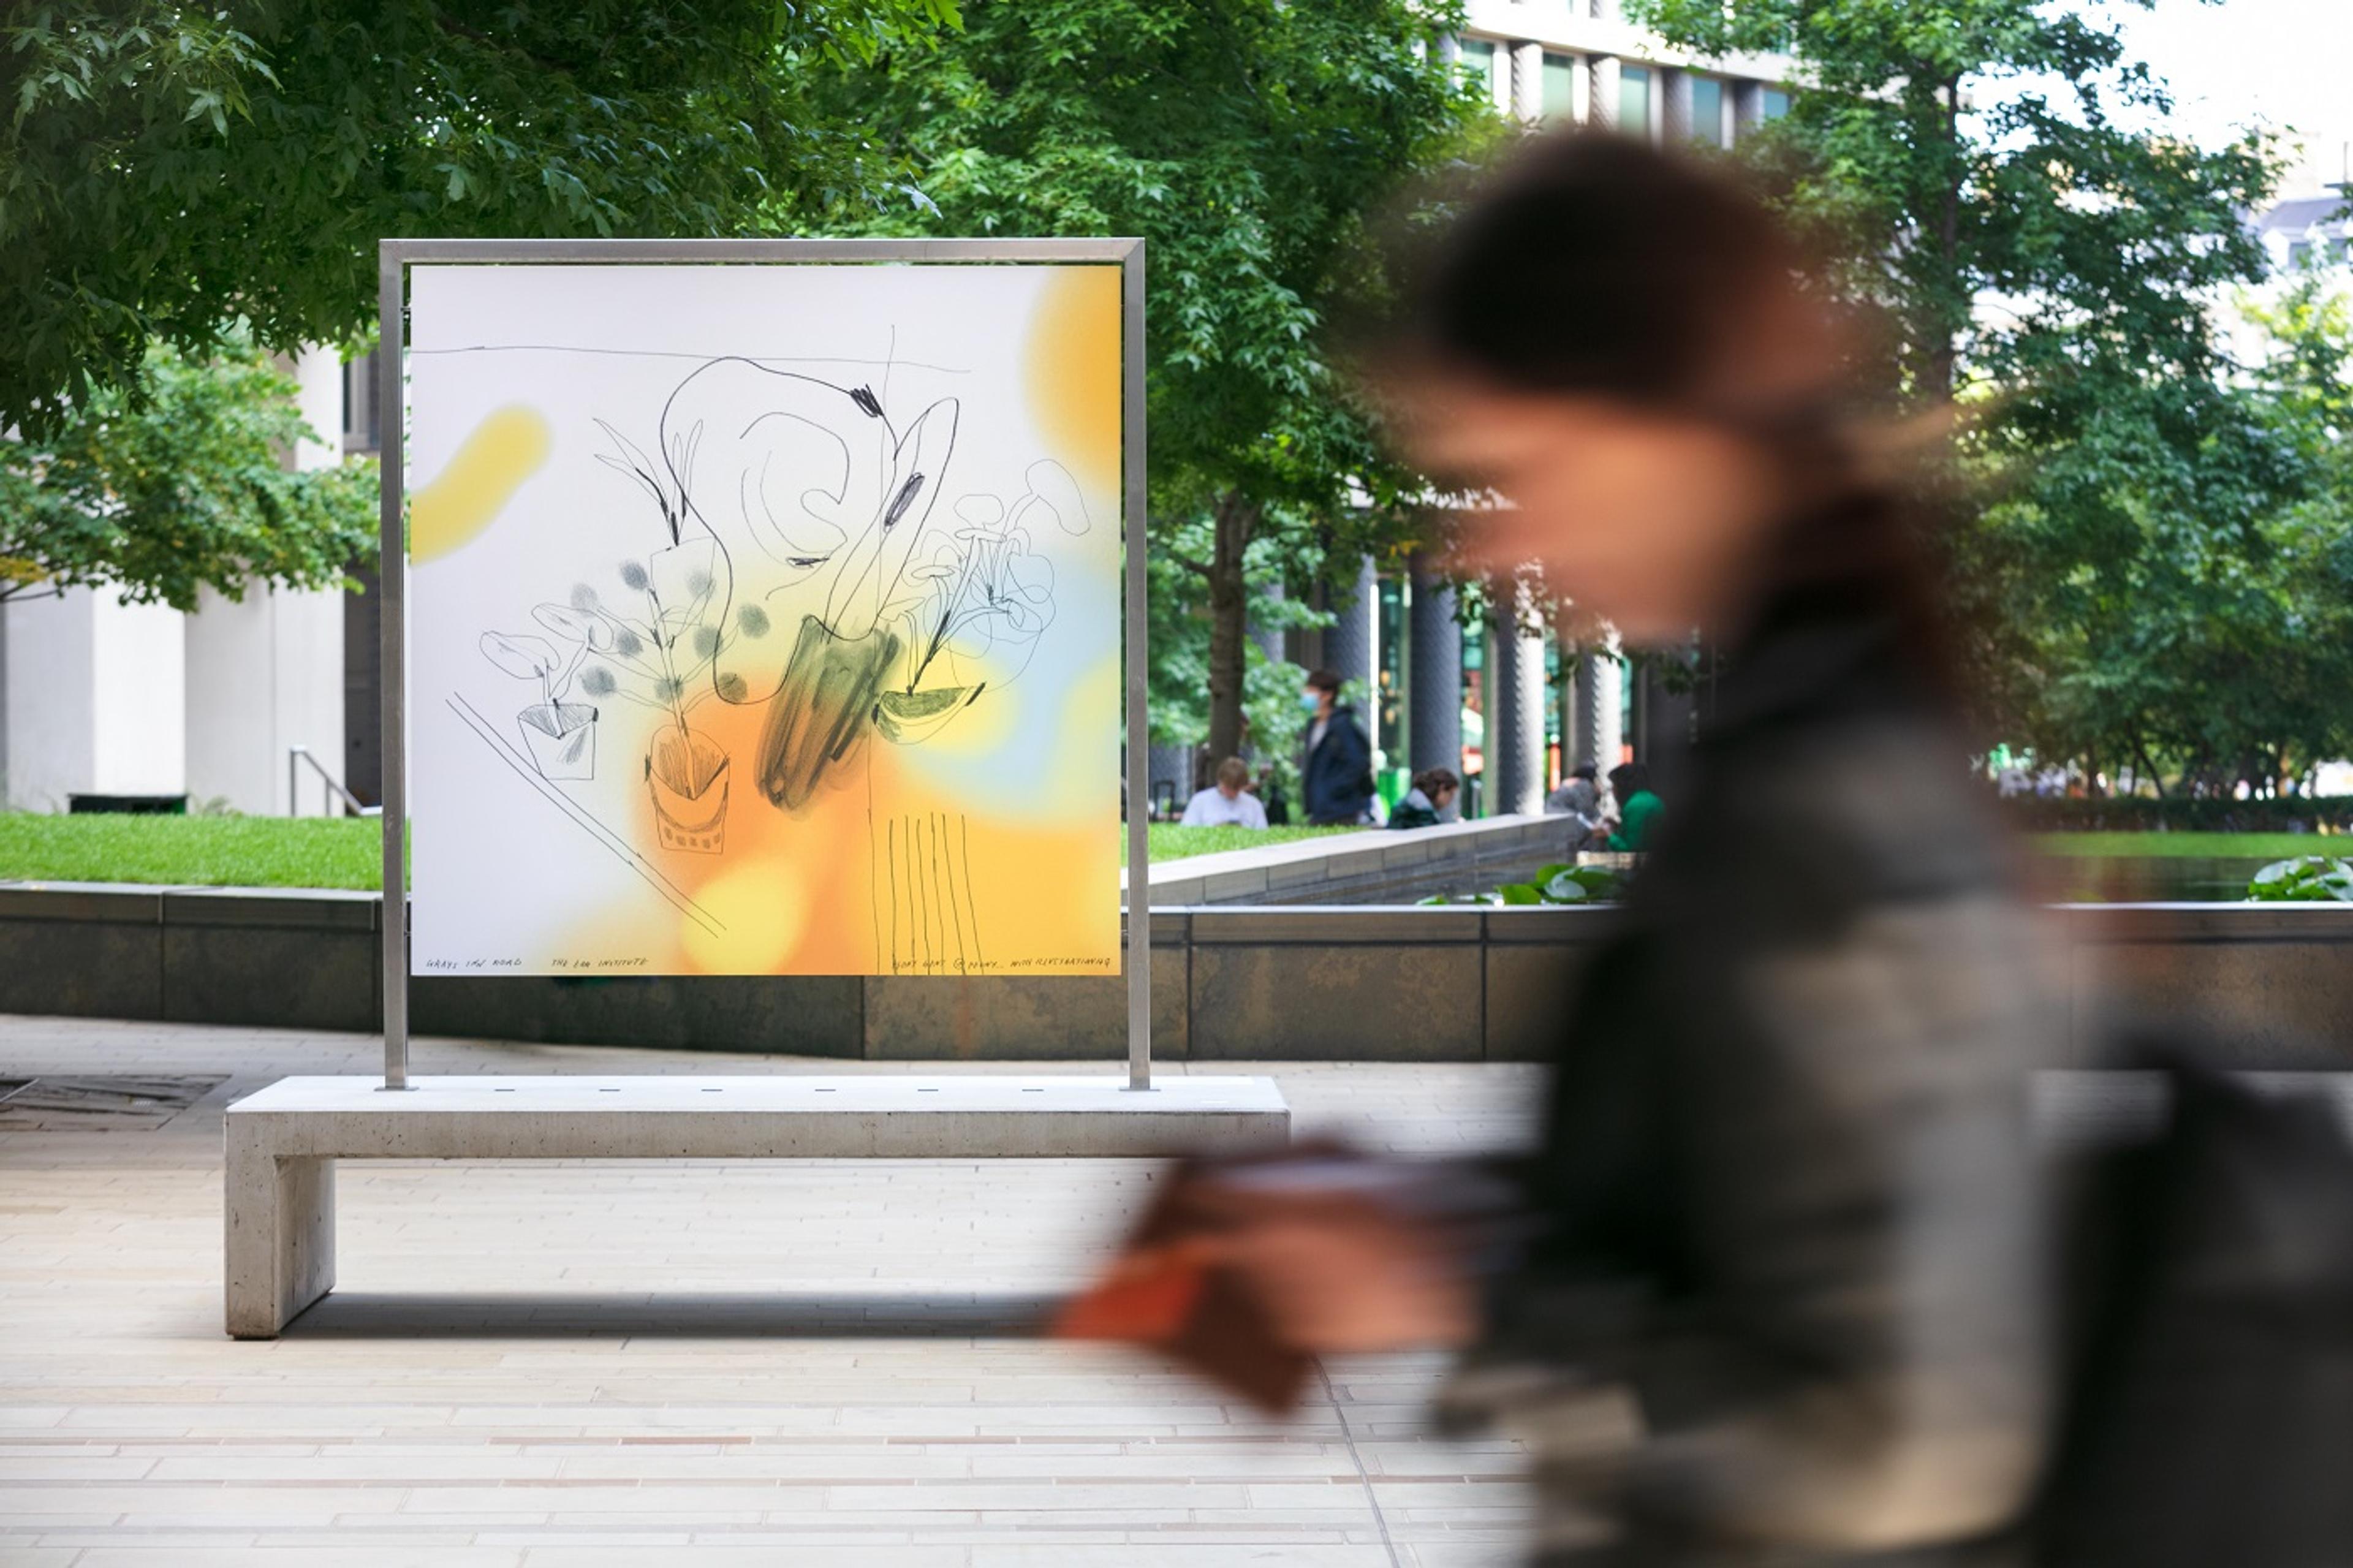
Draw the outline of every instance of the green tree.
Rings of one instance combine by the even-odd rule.
[[[2116,29],[2042,0],[1625,0],[1628,16],[1704,57],[1747,49],[1793,51],[1803,87],[1788,115],[1752,144],[1780,185],[1786,213],[1836,261],[1838,283],[1894,318],[1893,357],[1905,395],[1947,400],[1973,382],[2031,396],[2021,418],[2080,422],[2099,380],[2118,374],[2183,379],[2210,376],[2220,362],[2207,310],[2213,289],[2259,276],[2263,254],[2242,217],[2269,194],[2277,167],[2266,142],[2252,135],[2216,151],[2125,123],[2170,112],[2165,86],[2126,55]]]
[[[726,235],[748,226],[776,180],[823,188],[882,168],[859,153],[856,136],[812,118],[798,86],[817,61],[866,58],[912,26],[951,19],[953,0],[222,0],[196,7],[168,0],[17,0],[0,15],[0,427],[38,428],[100,385],[133,386],[152,338],[202,358],[236,319],[270,350],[352,340],[375,311],[375,241],[390,236]]]
[[[2353,463],[2344,439],[2353,410],[2353,315],[2344,296],[2306,277],[2273,305],[2248,307],[2267,342],[2263,363],[2221,386],[2168,397],[2161,386],[2101,419],[2085,438],[2041,459],[2034,487],[1988,509],[1974,531],[1986,557],[1996,561],[2001,621],[2016,629],[2006,662],[2020,689],[2005,695],[2017,734],[2045,756],[2083,759],[2089,772],[2127,764],[2142,778],[2202,794],[2277,789],[2353,743]],[[2093,516],[2103,522],[2095,539],[2052,520]]]
[[[102,386],[35,438],[0,437],[0,603],[80,585],[115,584],[127,598],[193,610],[205,585],[237,599],[249,581],[313,589],[342,584],[348,565],[371,560],[375,549],[377,484],[373,461],[295,472],[282,460],[307,433],[294,404],[295,384],[248,344],[231,343],[214,358],[194,362],[164,344],[152,347],[142,364],[138,390]]]
[[[2160,730],[2154,719],[2167,705],[2219,701],[2218,668],[2193,681],[2189,647],[2248,658],[2292,624],[2270,574],[2280,556],[2263,531],[2305,486],[2306,463],[2253,389],[2242,384],[2217,332],[2215,300],[2263,274],[2263,256],[2243,216],[2265,201],[2277,172],[2272,147],[2254,134],[2211,150],[2152,129],[2170,109],[2164,85],[2127,57],[2117,31],[2076,9],[2016,0],[1626,0],[1629,14],[1704,57],[1744,48],[1793,51],[1800,87],[1788,115],[1743,144],[1788,215],[1825,257],[1831,289],[1880,312],[1890,327],[1881,367],[1899,405],[1958,404],[1967,415],[1950,451],[1959,486],[1947,504],[1947,594],[1968,637],[1964,653],[1979,722],[1993,738],[2034,739],[2045,755],[2150,770],[2149,748],[2211,751],[2213,726],[2285,721],[2275,704],[2242,705],[2227,716],[2186,706]]]
[[[1482,114],[1435,46],[1460,20],[1457,8],[1397,0],[990,0],[966,7],[963,28],[931,52],[889,51],[871,68],[839,74],[821,101],[826,118],[860,117],[886,155],[908,163],[923,198],[881,212],[836,200],[815,216],[839,231],[902,234],[1140,235],[1148,241],[1148,393],[1154,548],[1164,586],[1182,580],[1207,612],[1205,668],[1199,669],[1209,745],[1220,756],[1240,751],[1247,691],[1251,569],[1303,574],[1352,560],[1415,526],[1397,500],[1408,489],[1317,346],[1319,334],[1360,256],[1366,216],[1409,174],[1455,150]]]

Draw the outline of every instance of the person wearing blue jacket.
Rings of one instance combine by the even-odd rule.
[[[1329,669],[1316,669],[1306,678],[1301,702],[1309,718],[1302,735],[1302,794],[1306,821],[1316,826],[1353,825],[1368,821],[1375,787],[1371,773],[1371,747],[1352,707],[1340,702],[1341,679]]]

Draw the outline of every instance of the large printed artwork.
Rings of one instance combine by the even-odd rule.
[[[1121,279],[1116,265],[413,266],[406,471],[409,495],[408,744],[413,828],[413,965],[417,973],[1114,973],[1119,966],[1121,597]]]

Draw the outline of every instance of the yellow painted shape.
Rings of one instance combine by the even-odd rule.
[[[1033,417],[1060,459],[1087,488],[1116,491],[1120,479],[1122,426],[1122,275],[1117,265],[1069,265],[1059,268],[1042,289],[1029,324],[1024,363],[1025,387]]]
[[[552,447],[552,434],[544,417],[528,406],[513,404],[488,415],[473,430],[433,481],[411,496],[409,516],[410,561],[418,565],[456,552],[479,535],[499,514],[522,482],[544,463]]]

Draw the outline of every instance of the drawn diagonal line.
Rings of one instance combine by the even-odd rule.
[[[549,784],[547,793],[590,831],[597,835],[617,853],[630,859],[640,873],[652,879],[677,899],[694,905],[697,910],[724,930],[725,926],[635,848],[627,839]],[[451,700],[462,706],[471,716],[475,729],[507,756],[513,764],[526,770],[526,778],[542,784],[545,782],[529,757],[501,734],[491,721],[461,696],[453,694]]]
[[[453,713],[491,748],[494,755],[595,839],[602,847],[638,874],[661,897],[715,937],[724,932],[725,925],[674,888],[637,852],[616,843],[608,829],[548,784],[527,762],[517,758],[482,718],[459,698],[453,695],[448,702]]]

